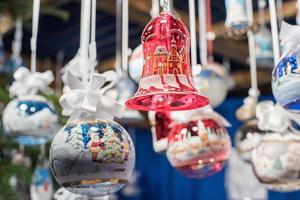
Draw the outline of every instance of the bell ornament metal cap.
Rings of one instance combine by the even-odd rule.
[[[126,102],[126,106],[131,109],[146,111],[174,111],[195,109],[205,106],[209,104],[209,99],[198,92],[195,86],[191,70],[189,54],[189,44],[190,46],[189,32],[187,28],[181,20],[167,12],[163,12],[151,21],[145,28],[141,36],[144,56],[144,63],[142,77],[139,83],[138,90],[133,97]]]

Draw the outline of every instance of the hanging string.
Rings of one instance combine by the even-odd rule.
[[[22,39],[23,33],[22,28],[23,26],[22,21],[22,17],[18,16],[16,20],[15,30],[14,39],[12,43],[12,54],[14,58],[17,62],[22,62],[21,59],[20,52],[21,54],[22,44]],[[21,66],[21,63],[17,63],[20,64]]]
[[[61,90],[62,86],[61,73],[60,69],[62,69],[64,61],[65,53],[63,50],[59,50],[57,53],[56,58],[56,66],[55,83],[55,91],[57,94],[61,94],[62,91]]]
[[[122,37],[122,32],[121,28],[122,24],[122,0],[117,0],[116,3],[116,54],[115,69],[118,77],[120,77],[122,73],[122,66],[121,68],[122,62],[122,47],[121,43]]]
[[[192,68],[197,66],[197,56],[196,39],[196,35],[195,18],[195,1],[193,0],[189,0],[189,15],[190,29],[190,33],[191,41],[190,39],[191,45],[191,62]]]
[[[276,0],[277,11],[278,15],[277,19],[278,21],[278,23],[280,26],[283,20],[283,5],[282,0]]]
[[[153,18],[158,15],[159,15],[159,0],[152,0],[151,16]]]
[[[36,48],[37,38],[38,30],[39,16],[40,4],[40,0],[34,0],[33,3],[33,7],[32,24],[32,35],[30,43],[31,45],[31,70],[32,72],[36,72]]]
[[[170,12],[171,10],[171,5],[169,0],[160,0],[160,6],[163,8],[163,12]]]
[[[82,29],[81,30],[80,41],[81,45],[80,48],[82,60],[82,68],[79,70],[81,70],[83,82],[87,83],[89,80],[91,69],[86,67],[87,66],[89,66],[89,48],[90,32],[90,28],[91,8],[91,0],[83,0],[81,1],[82,5],[82,11],[81,16],[82,20],[81,21],[81,25]]]
[[[128,14],[128,0],[123,0],[122,9],[122,70],[125,72],[127,72],[128,68],[128,31],[129,27]]]
[[[278,27],[277,22],[276,7],[275,0],[269,0],[269,7],[271,24],[272,40],[273,47],[274,59],[274,65],[276,66],[278,64],[280,57],[279,39],[278,34]]]
[[[91,41],[89,46],[90,60],[92,61],[96,61],[97,57],[97,53],[96,38],[96,0],[92,0],[91,11]],[[94,71],[94,67],[92,70],[92,72]],[[90,73],[91,76],[93,73]]]
[[[206,4],[205,0],[198,0],[198,9],[199,15],[198,13],[199,23],[199,42],[200,52],[199,50],[201,63],[203,66],[207,66],[207,41],[206,24]]]
[[[296,21],[299,26],[300,24],[300,0],[297,0],[297,10]]]
[[[264,10],[266,6],[266,0],[259,0],[258,3],[259,10],[258,12],[259,16],[258,21],[259,25],[261,25],[261,26],[265,24],[265,14]]]
[[[206,30],[207,50],[207,54],[208,62],[213,62],[213,47],[214,33],[212,31],[212,23],[211,6],[211,0],[206,0],[206,7],[205,5],[206,11]]]
[[[251,87],[249,91],[249,94],[252,98],[253,97],[257,98],[259,94],[257,83],[257,78],[256,63],[255,44],[255,40],[254,35],[251,29],[249,29],[247,33],[248,37],[249,54],[250,60],[250,65],[251,83]],[[252,0],[247,0],[247,9],[248,21],[249,25],[252,25],[253,23],[253,13]]]

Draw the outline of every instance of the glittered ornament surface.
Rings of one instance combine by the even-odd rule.
[[[209,102],[207,98],[200,95],[195,87],[194,81],[192,77],[189,56],[189,32],[186,26],[179,19],[167,12],[162,12],[160,15],[152,19],[145,28],[142,35],[142,40],[144,59],[144,65],[141,79],[139,83],[139,88],[135,95],[126,102],[128,108],[147,111],[151,110],[156,111],[168,111],[194,109],[207,105]]]
[[[48,139],[53,137],[53,133],[57,127],[58,118],[57,113],[53,105],[49,102],[43,97],[35,95],[30,96],[25,96],[14,99],[10,102],[8,104],[4,110],[3,115],[3,126],[6,134],[15,138],[21,143],[26,145],[43,143],[47,141]]]
[[[54,176],[60,185],[61,185],[71,192],[94,197],[97,196],[107,195],[118,191],[126,184],[133,171],[135,159],[135,152],[133,144],[126,130],[114,121],[104,120],[88,120],[78,119],[77,121],[71,122],[61,129],[54,139],[50,151],[50,166]]]
[[[167,151],[167,156],[172,166],[184,175],[191,178],[202,178],[216,173],[222,169],[226,162],[229,156],[231,142],[225,127],[221,125],[214,119],[203,119],[201,120],[194,118],[185,123],[178,123],[173,127],[168,136],[169,144]]]

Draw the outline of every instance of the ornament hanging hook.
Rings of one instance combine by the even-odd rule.
[[[163,9],[163,12],[170,12],[171,8],[170,0],[160,0],[160,5]]]

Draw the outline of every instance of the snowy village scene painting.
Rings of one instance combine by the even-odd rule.
[[[286,108],[290,110],[299,111],[300,109],[300,90],[299,85],[300,81],[300,70],[298,62],[298,57],[300,56],[296,54],[292,54],[287,56],[282,59],[274,70],[273,73],[273,78],[272,82],[273,92],[275,97],[278,102]]]
[[[51,148],[50,159],[50,166],[52,171],[64,186],[75,193],[80,193],[80,191],[85,190],[92,196],[103,195],[101,194],[108,190],[113,193],[126,184],[135,162],[135,154],[133,144],[125,129],[115,122],[106,120],[85,120],[67,124],[56,136],[53,141]],[[67,151],[65,150],[68,145]]]

